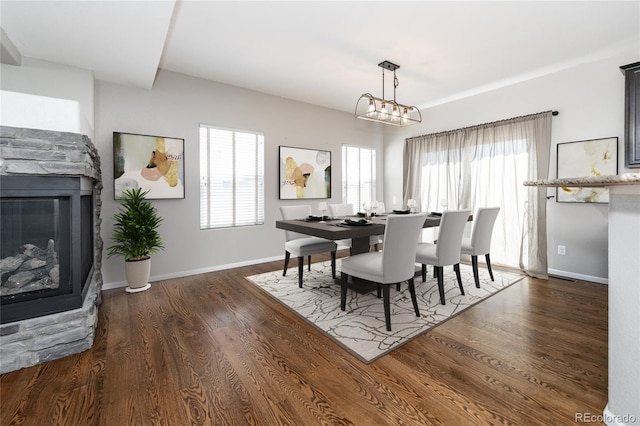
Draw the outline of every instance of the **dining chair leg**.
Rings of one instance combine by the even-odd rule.
[[[308,271],[311,271],[311,257],[309,254],[308,259]]]
[[[341,310],[345,312],[346,304],[347,286],[348,276],[347,274],[341,272]]]
[[[332,278],[335,279],[336,277],[336,251],[332,251],[331,254],[331,260]]]
[[[376,295],[378,299],[382,298],[382,287],[381,285],[377,285],[377,291]]]
[[[287,271],[290,258],[290,253],[286,251],[285,252],[285,258],[284,265],[283,276],[286,276],[286,273]]]
[[[302,288],[303,272],[304,257],[303,256],[299,256],[301,257],[298,257],[298,270],[299,280],[298,278],[299,284],[299,288]]]
[[[415,312],[417,317],[420,317],[420,314],[417,302],[417,298],[416,296],[414,279],[413,277],[408,280],[409,288],[410,293]]]
[[[454,265],[454,269],[461,293],[463,295],[465,295],[464,289],[462,284],[460,271],[460,267],[459,263]]]
[[[426,280],[426,264],[422,264],[421,267],[422,282],[425,282]]]
[[[378,244],[374,244],[374,250],[375,252],[379,251]]]
[[[438,271],[436,273],[438,281],[438,285],[440,297],[440,301],[442,305],[445,305],[444,285],[443,274],[443,266],[437,267],[434,266],[434,271]]]
[[[390,285],[384,285],[382,286],[383,296],[384,310],[386,326],[387,331],[391,331],[391,327],[390,306]]]
[[[492,282],[494,279],[491,267],[490,256],[488,252],[485,256],[486,262],[490,276]]]
[[[472,266],[475,283],[476,288],[480,288],[479,278],[478,265],[478,260],[476,255],[472,255],[471,258],[472,262]]]
[[[438,272],[436,268],[434,266],[433,274],[433,278],[437,278],[438,277],[437,272]]]

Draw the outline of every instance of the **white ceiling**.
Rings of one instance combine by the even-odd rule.
[[[96,79],[150,89],[160,68],[352,113],[358,98],[364,92],[382,96],[382,69],[376,65],[384,59],[399,64],[397,102],[426,107],[560,70],[615,53],[622,49],[640,45],[640,1],[373,1],[130,1],[2,1],[0,5],[0,25],[23,56],[93,70]],[[392,98],[392,76],[386,72],[385,98]]]

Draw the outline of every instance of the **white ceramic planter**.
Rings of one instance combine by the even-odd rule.
[[[127,281],[129,285],[125,290],[130,293],[138,292],[146,290],[150,287],[149,280],[150,274],[151,258],[140,260],[125,260],[125,270]]]

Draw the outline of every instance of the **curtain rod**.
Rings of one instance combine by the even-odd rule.
[[[470,129],[483,127],[501,123],[509,121],[529,118],[538,115],[550,112],[553,117],[559,115],[559,111],[553,110],[551,111],[545,111],[506,119],[475,125],[465,127],[456,129],[439,132],[425,135],[421,135],[408,138],[405,139],[406,143],[410,141],[417,138],[421,138],[427,136],[434,136],[446,133],[452,133],[466,130]]]

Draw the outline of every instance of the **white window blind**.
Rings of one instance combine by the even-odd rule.
[[[264,136],[260,133],[216,128],[200,124],[200,229],[231,227],[264,224]]]
[[[348,204],[353,204],[355,211],[361,211],[363,203],[375,199],[376,185],[376,154],[375,149],[342,145],[342,185],[343,203]]]

